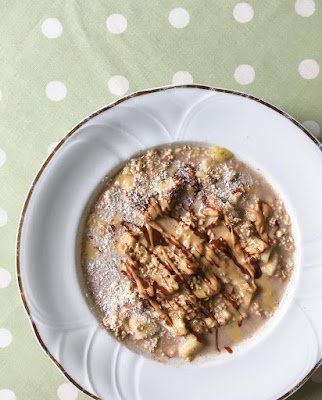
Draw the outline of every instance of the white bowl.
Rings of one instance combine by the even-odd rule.
[[[118,400],[184,399],[267,400],[285,398],[302,385],[321,361],[322,351],[322,215],[320,211],[322,195],[322,157],[320,144],[302,126],[288,115],[259,99],[240,93],[198,85],[187,85],[178,87],[165,87],[134,93],[97,111],[81,122],[64,137],[44,163],[31,186],[22,213],[17,240],[17,273],[22,299],[36,335],[43,349],[65,375],[80,389],[94,398]],[[134,354],[114,339],[99,323],[89,308],[80,285],[76,269],[77,233],[81,216],[92,193],[107,173],[120,163],[139,151],[155,146],[182,141],[215,144],[229,148],[239,158],[263,173],[280,194],[291,217],[296,248],[294,273],[283,300],[275,314],[258,334],[234,348],[234,354],[222,354],[196,363],[179,366],[164,365],[141,355]]]

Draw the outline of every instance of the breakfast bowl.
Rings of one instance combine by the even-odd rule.
[[[322,191],[320,172],[322,168],[321,145],[298,122],[277,108],[254,97],[242,93],[200,85],[184,85],[164,87],[133,93],[95,112],[83,120],[62,139],[44,163],[32,184],[22,211],[17,240],[17,273],[21,297],[36,336],[43,349],[65,376],[81,390],[93,398],[108,399],[173,399],[177,398],[228,399],[284,399],[300,387],[321,363],[322,325],[320,314],[322,303],[322,219],[319,207]],[[214,145],[229,149],[241,161],[260,173],[270,183],[284,203],[291,222],[295,248],[293,272],[281,302],[273,315],[258,332],[234,347],[233,352],[222,351],[215,355],[201,358],[191,363],[161,363],[150,357],[132,351],[118,341],[104,328],[91,307],[84,290],[79,265],[81,220],[105,178],[132,157],[149,149],[185,143],[210,147]]]

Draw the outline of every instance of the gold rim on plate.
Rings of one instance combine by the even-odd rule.
[[[231,94],[236,95],[250,99],[270,108],[285,117],[295,125],[315,143],[322,152],[322,146],[318,140],[301,124],[292,117],[278,108],[263,100],[251,95],[233,90],[218,88],[210,86],[198,84],[187,84],[185,85],[172,85],[138,91],[123,97],[95,111],[84,119],[73,128],[60,140],[55,148],[46,159],[40,168],[31,185],[25,200],[21,214],[17,233],[16,252],[16,267],[18,286],[21,299],[36,337],[39,343],[46,354],[54,363],[61,373],[83,393],[96,400],[100,400],[98,397],[88,392],[67,373],[59,362],[55,359],[46,346],[41,338],[36,325],[32,317],[24,295],[20,272],[20,255],[21,235],[25,214],[30,201],[31,196],[38,181],[41,175],[58,149],[82,126],[88,121],[105,111],[114,107],[123,102],[132,98],[147,94],[168,90],[180,88],[193,88]],[[288,392],[275,400],[284,400],[301,388],[319,367],[322,363],[322,358],[317,363],[307,375],[294,387]]]

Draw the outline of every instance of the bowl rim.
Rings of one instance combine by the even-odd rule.
[[[307,135],[320,150],[322,156],[322,145],[315,136],[312,135],[303,125],[290,115],[279,108],[255,96],[243,92],[207,85],[194,83],[192,84],[168,85],[145,89],[133,92],[101,107],[90,114],[78,123],[70,130],[69,130],[57,144],[54,149],[46,158],[40,167],[31,184],[25,199],[19,219],[16,241],[16,276],[19,293],[24,308],[37,340],[45,353],[63,375],[83,393],[96,400],[101,399],[86,390],[67,373],[64,368],[52,355],[43,341],[31,314],[27,303],[25,297],[21,279],[20,256],[21,237],[24,219],[30,200],[36,185],[40,177],[58,149],[75,133],[87,122],[102,113],[129,99],[143,95],[154,93],[167,90],[186,88],[198,89],[230,94],[243,97],[257,102],[271,109],[286,118],[296,126],[306,135]],[[314,373],[322,364],[322,357],[306,376],[290,390],[276,400],[284,400],[293,394],[305,384]]]

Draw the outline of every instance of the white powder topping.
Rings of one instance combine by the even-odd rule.
[[[242,174],[237,172],[230,164],[221,164],[215,169],[214,176],[216,180],[215,183],[210,186],[210,190],[219,198],[223,201],[226,202],[231,200],[231,193],[240,190],[244,192],[253,184],[253,179],[248,175]]]

